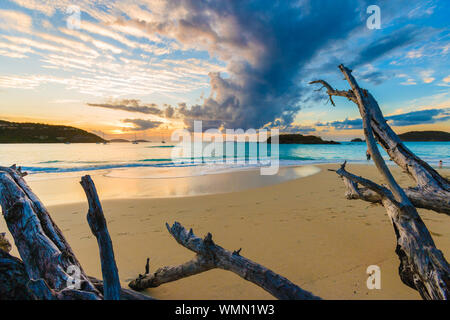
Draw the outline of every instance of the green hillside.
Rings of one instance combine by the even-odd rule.
[[[279,137],[279,144],[340,144],[338,143],[339,142],[322,140],[322,138],[317,136],[313,136],[313,135],[306,136],[299,134],[281,134]],[[269,137],[267,141],[267,143],[271,143],[271,137]]]
[[[410,131],[412,132],[408,132],[401,134],[398,135],[402,141],[414,141],[418,142],[423,141],[450,141],[450,134],[449,132],[439,131]]]
[[[36,123],[23,123],[11,122],[0,120],[0,143],[89,143],[104,142],[105,140],[98,136],[78,128],[67,126],[42,124]]]

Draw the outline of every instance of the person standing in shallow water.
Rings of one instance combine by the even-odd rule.
[[[368,162],[369,161],[371,160],[371,155],[368,149],[366,152],[366,156]]]
[[[441,159],[439,162],[439,168],[442,168],[443,166],[443,162]]]

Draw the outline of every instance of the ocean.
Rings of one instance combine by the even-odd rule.
[[[195,162],[185,158],[172,156],[178,147],[174,144],[148,143],[133,144],[129,143],[111,143],[106,145],[102,144],[0,144],[0,165],[7,166],[14,164],[21,165],[32,177],[42,179],[60,177],[72,177],[95,171],[101,171],[105,176],[121,178],[171,178],[213,174],[239,170],[261,166],[252,162],[248,155],[250,147],[249,143],[236,143],[236,148],[241,150],[245,149],[245,158],[235,157],[235,163],[224,163],[223,159],[220,154],[202,158],[196,158]],[[338,145],[279,145],[279,155],[280,167],[324,163],[341,163],[346,160],[351,163],[369,163],[366,159],[366,143],[343,142]],[[450,142],[406,142],[406,146],[418,156],[436,168],[439,161],[443,161],[444,167],[450,167]],[[380,148],[384,157],[389,164],[393,164],[385,152]]]

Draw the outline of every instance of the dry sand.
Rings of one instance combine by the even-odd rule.
[[[146,258],[150,257],[151,272],[162,266],[180,264],[193,257],[193,253],[177,244],[164,227],[166,222],[178,221],[188,228],[192,227],[198,237],[210,231],[216,243],[230,250],[242,248],[241,254],[265,266],[286,277],[303,288],[325,299],[420,299],[419,295],[400,281],[397,271],[399,263],[395,252],[395,239],[392,227],[383,207],[371,205],[360,200],[345,200],[343,184],[336,174],[327,170],[339,165],[320,165],[321,172],[311,176],[274,185],[231,193],[180,198],[108,200],[102,202],[113,242],[121,281],[124,286],[139,273],[143,273]],[[227,271],[213,270],[205,273],[147,290],[150,295],[160,299],[273,299],[270,295],[260,288]],[[86,219],[87,203],[77,203],[49,207],[52,217],[62,230],[88,274],[101,278],[101,272],[97,244],[89,229]],[[437,245],[448,259],[450,255],[450,219],[445,215],[419,210]],[[378,265],[381,269],[381,290],[368,290],[366,286],[366,268],[370,265]],[[374,166],[364,165],[348,165],[348,170],[379,182],[379,176]],[[413,182],[397,168],[392,167],[394,173],[401,185],[405,186]],[[240,175],[257,174],[257,171],[235,173]],[[0,231],[6,230],[3,219],[0,223]]]

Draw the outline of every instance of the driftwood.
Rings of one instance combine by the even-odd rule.
[[[383,117],[376,101],[368,91],[360,88],[349,70],[340,64],[339,68],[352,88],[348,91],[341,91],[335,90],[323,80],[315,81],[310,83],[321,83],[326,87],[330,97],[334,95],[346,97],[357,104],[363,121],[364,134],[366,138],[368,149],[378,170],[387,183],[388,187],[381,186],[369,180],[352,174],[346,171],[345,162],[337,172],[343,179],[346,189],[346,196],[350,199],[360,199],[371,202],[381,202],[392,222],[397,240],[396,252],[400,260],[399,274],[402,281],[410,287],[418,291],[423,299],[448,299],[450,295],[450,268],[441,251],[437,249],[429,232],[407,194],[397,183],[388,168],[377,147],[375,137],[396,162],[406,164],[404,168],[415,178],[418,184],[418,189],[425,190],[424,182],[428,181],[432,184],[430,188],[418,194],[415,203],[419,205],[417,198],[426,198],[430,193],[436,196],[433,200],[439,203],[426,203],[429,209],[446,213],[449,198],[439,198],[447,189],[446,180],[438,175],[432,168],[416,157],[405,158],[407,154],[411,155],[398,138],[395,145],[385,145],[381,137],[388,137],[392,139],[396,136],[387,124]],[[358,184],[363,186],[366,188],[359,188]]]
[[[19,171],[12,168],[0,167],[0,192],[2,196],[0,200],[4,217],[9,230],[13,237],[17,248],[30,278],[40,283],[43,289],[47,288],[46,296],[61,299],[70,298],[74,296],[81,297],[85,299],[100,299],[102,294],[94,287],[85,274],[70,247],[53,221],[45,208],[39,200],[33,193],[23,179]],[[72,279],[68,271],[71,267],[79,269],[80,283],[79,289],[69,289],[68,284]]]
[[[102,273],[104,284],[104,288],[103,292],[105,300],[120,300],[120,284],[118,272],[114,255],[112,243],[107,227],[106,220],[104,216],[101,204],[94,184],[90,176],[83,176],[80,182],[86,194],[89,205],[89,210],[87,215],[87,219],[92,232],[96,236],[100,253]]]
[[[0,249],[0,292],[2,299],[39,300],[81,299],[86,300],[151,300],[152,298],[135,291],[121,288],[111,240],[107,228],[106,222],[94,183],[89,176],[83,176],[81,183],[89,202],[89,209],[87,217],[92,233],[96,236],[100,251],[103,281],[87,276],[61,232],[51,218],[44,206],[31,190],[23,179],[24,174],[14,166],[10,168],[0,167],[0,190],[2,211],[22,260],[11,256],[7,251]],[[211,233],[203,240],[194,236],[193,231],[187,232],[180,224],[176,223],[171,227],[167,226],[169,231],[180,244],[197,253],[197,258],[178,267],[160,269],[153,276],[149,276],[149,260],[147,260],[145,276],[141,276],[130,284],[131,288],[140,290],[146,287],[155,286],[215,268],[220,268],[231,271],[261,287],[279,299],[321,299],[298,287],[287,279],[256,263],[241,256],[238,251],[230,252],[213,243]],[[69,268],[78,267],[80,280],[79,287],[72,288],[72,279]],[[2,243],[2,248],[11,248],[5,239]]]
[[[22,260],[10,256],[5,250],[1,250],[0,265],[2,272],[0,279],[0,292],[5,293],[5,297],[11,297],[14,293],[18,293],[17,299],[24,298],[29,299],[62,300],[66,299],[101,300],[105,298],[118,299],[117,286],[118,279],[115,264],[107,267],[105,285],[100,281],[86,275],[61,231],[53,221],[45,207],[31,190],[23,178],[26,174],[14,166],[9,168],[0,166],[0,202],[5,220]],[[105,224],[101,224],[100,213],[104,220],[95,187],[87,182],[87,193],[90,206],[89,215],[93,216],[88,219],[92,230],[98,231],[97,237],[102,255],[102,262],[113,257],[112,247]],[[151,298],[138,293],[131,293],[131,290],[121,289],[119,284],[120,297],[146,300]],[[78,271],[79,283],[74,284],[73,271]],[[104,297],[103,292],[103,287],[107,288]],[[84,180],[92,182],[88,177]]]
[[[4,236],[4,234],[0,234],[0,300],[33,300],[37,299],[36,295],[28,288],[27,284],[29,280],[24,266],[21,260],[10,255],[11,246],[7,239]]]
[[[450,182],[442,176],[428,164],[410,151],[387,123],[376,100],[367,90],[359,88],[351,75],[351,71],[341,65],[339,67],[347,80],[353,79],[352,89],[347,91],[333,89],[333,87],[323,80],[318,80],[310,82],[310,84],[321,83],[326,90],[333,105],[335,105],[332,96],[339,96],[344,97],[357,104],[362,117],[365,112],[369,118],[373,135],[378,143],[380,144],[394,162],[412,177],[416,181],[417,186],[413,188],[409,188],[404,191],[416,207],[421,208],[429,209],[439,213],[450,215]],[[354,93],[356,88],[361,92],[358,94]],[[373,202],[382,202],[378,196],[378,200]],[[351,76],[347,77],[346,73]]]
[[[387,183],[386,187],[346,171],[345,163],[335,172],[343,178],[348,199],[358,199],[383,204],[393,224],[397,243],[396,252],[400,260],[399,275],[405,284],[417,290],[424,299],[449,299],[450,268],[441,251],[437,249],[430,234],[415,207],[430,209],[442,213],[450,214],[449,182],[405,147],[386,122],[376,101],[368,91],[360,88],[348,69],[341,65],[340,69],[351,87],[348,91],[335,90],[322,79],[310,83],[320,83],[325,87],[333,105],[332,96],[345,97],[357,104],[363,121],[364,132],[369,151],[379,172]],[[89,203],[88,220],[92,233],[96,236],[100,252],[103,281],[87,276],[62,233],[52,219],[44,206],[28,186],[23,178],[27,174],[14,166],[10,168],[0,167],[0,202],[5,220],[19,252],[21,259],[13,257],[8,253],[10,246],[0,233],[0,299],[43,300],[65,299],[102,300],[147,300],[152,298],[131,290],[121,288],[111,240],[95,185],[89,176],[83,177],[81,182]],[[180,279],[216,268],[228,270],[257,285],[279,299],[321,299],[311,293],[302,289],[278,274],[240,255],[241,249],[231,252],[215,244],[210,233],[202,240],[176,222],[173,226],[167,225],[167,229],[179,244],[196,253],[195,258],[179,266],[159,268],[153,275],[149,271],[149,260],[147,259],[145,275],[141,275],[129,284],[132,289],[140,290]],[[376,141],[386,150],[392,159],[415,179],[417,187],[404,190],[397,184],[377,148]],[[78,270],[79,283],[73,287],[72,270]]]
[[[172,226],[166,225],[169,232],[179,244],[196,253],[196,257],[189,261],[178,266],[165,267],[158,269],[154,274],[149,274],[148,259],[146,266],[146,275],[138,277],[129,284],[132,289],[139,290],[158,286],[165,283],[174,281],[213,269],[217,268],[230,271],[251,282],[259,286],[278,299],[303,300],[316,300],[320,298],[307,291],[302,289],[287,279],[260,265],[240,255],[241,249],[231,252],[215,244],[212,239],[212,235],[209,232],[204,239],[195,236],[192,230],[188,231],[176,221]]]
[[[40,300],[53,299],[53,296],[47,296],[45,290],[44,292],[38,287],[33,287],[33,283],[28,276],[23,262],[19,259],[10,255],[10,254],[5,251],[0,250],[0,300]],[[152,297],[144,295],[132,290],[121,288],[120,291],[120,300],[154,300]],[[103,294],[103,281],[97,279],[93,277],[88,277],[98,291]]]

